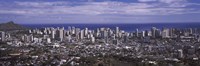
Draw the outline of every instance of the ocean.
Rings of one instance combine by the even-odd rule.
[[[25,26],[31,28],[37,28],[52,27],[56,27],[54,28],[59,27],[64,27],[66,29],[69,27],[67,26],[72,26],[83,29],[87,27],[88,29],[95,30],[95,29],[104,27],[107,28],[115,29],[115,27],[118,27],[122,30],[129,31],[127,32],[136,31],[134,30],[139,29],[139,31],[145,30],[149,30],[152,28],[150,27],[155,27],[159,29],[162,29],[163,27],[166,28],[176,28],[180,29],[185,28],[200,28],[200,23],[149,23],[147,24],[22,24]]]

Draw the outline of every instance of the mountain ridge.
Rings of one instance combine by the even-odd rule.
[[[0,30],[3,31],[16,30],[24,30],[29,29],[27,27],[14,23],[16,22],[10,21],[9,22],[3,23],[0,24]]]

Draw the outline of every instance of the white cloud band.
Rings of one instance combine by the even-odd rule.
[[[115,2],[110,1],[102,2],[83,2],[79,3],[75,2],[65,2],[61,1],[55,2],[14,2],[12,6],[11,4],[11,7],[2,7],[8,5],[1,5],[0,12],[2,14],[15,14],[31,16],[38,15],[46,15],[67,14],[73,14],[92,15],[107,15],[111,14],[116,15],[165,15],[180,14],[195,13],[199,13],[200,10],[199,9],[191,8],[184,8],[191,5],[196,5],[200,6],[197,4],[193,4],[189,3],[188,4],[186,0],[138,0],[141,1],[137,3],[133,3]],[[143,2],[149,2],[152,1],[158,1],[163,3],[140,3]],[[162,4],[165,3],[167,4]]]

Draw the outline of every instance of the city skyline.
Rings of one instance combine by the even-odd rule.
[[[7,26],[10,25],[16,29],[5,30],[0,31],[0,48],[1,54],[0,52],[1,66],[30,66],[28,65],[35,66],[77,66],[134,66],[132,65],[139,66],[200,66],[199,60],[200,54],[200,28],[164,28],[160,29],[156,27],[148,28],[151,30],[144,30],[140,31],[140,29],[136,29],[132,32],[128,32],[124,30],[119,27],[115,27],[114,29],[105,27],[101,27],[96,29],[90,29],[86,27],[82,29],[78,27],[68,26],[67,28],[61,27],[49,27],[28,29],[22,28],[17,30],[17,24],[9,22]],[[134,29],[133,27],[128,29]]]
[[[0,0],[0,23],[11,21],[13,21],[20,24],[40,24],[42,23],[46,24],[65,23],[71,23],[96,24],[100,24],[98,23],[104,24],[108,23],[112,24],[121,23],[178,23],[200,22],[200,8],[199,10],[200,5],[200,1],[194,0],[55,0],[57,1],[51,0],[8,0],[10,1],[4,0]]]

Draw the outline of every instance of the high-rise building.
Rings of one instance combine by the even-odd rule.
[[[152,27],[151,32],[151,34],[152,38],[156,38],[156,32],[157,28],[156,27]]]
[[[81,35],[79,35],[81,40],[84,39],[84,31],[82,29],[79,34]]]
[[[161,37],[161,30],[160,29],[156,29],[155,36],[155,38],[157,38]]]
[[[91,33],[91,38],[90,36],[91,40],[89,40],[93,43],[95,43],[95,38]]]
[[[72,29],[69,25],[68,28],[69,34],[73,33],[72,32]]]
[[[105,29],[103,32],[103,38],[104,38],[108,37],[108,33]]]
[[[110,36],[113,35],[113,32],[110,28],[108,31],[108,37],[112,37]]]
[[[59,37],[60,41],[63,41],[64,35],[64,27],[60,29],[59,30]]]
[[[72,42],[72,38],[71,35],[67,35],[69,36],[67,38],[68,42]]]
[[[80,32],[80,28],[76,28],[75,30],[75,34],[77,37]]]
[[[161,37],[161,31],[155,27],[152,27],[151,32],[151,36],[152,38],[156,38]]]
[[[84,31],[84,36],[87,37],[88,33],[88,28],[85,28]]]
[[[99,37],[100,35],[100,29],[98,28],[95,32],[95,37]]]
[[[53,28],[52,27],[51,32],[52,37],[50,38],[55,39],[56,30]]]
[[[71,34],[75,34],[76,30],[75,26],[74,28],[73,26],[72,29]]]
[[[6,37],[6,36],[5,32],[1,31],[3,32],[0,32],[1,37],[1,41],[5,41]]]
[[[136,32],[136,37],[139,37],[139,30],[137,28],[136,30],[135,34]]]
[[[48,33],[48,32],[47,28],[44,28],[43,33],[43,34],[47,35]]]
[[[170,30],[168,29],[163,29],[162,32],[162,38],[170,38]]]
[[[145,31],[142,31],[142,37],[147,37],[145,35]]]
[[[116,37],[119,37],[119,30],[120,32],[119,27],[116,27],[115,31]]]
[[[127,42],[128,40],[128,33],[126,33],[123,37],[123,42]]]
[[[169,29],[169,35],[171,39],[174,35],[174,29],[172,28]]]
[[[147,30],[145,30],[145,36],[149,36],[149,31]]]

